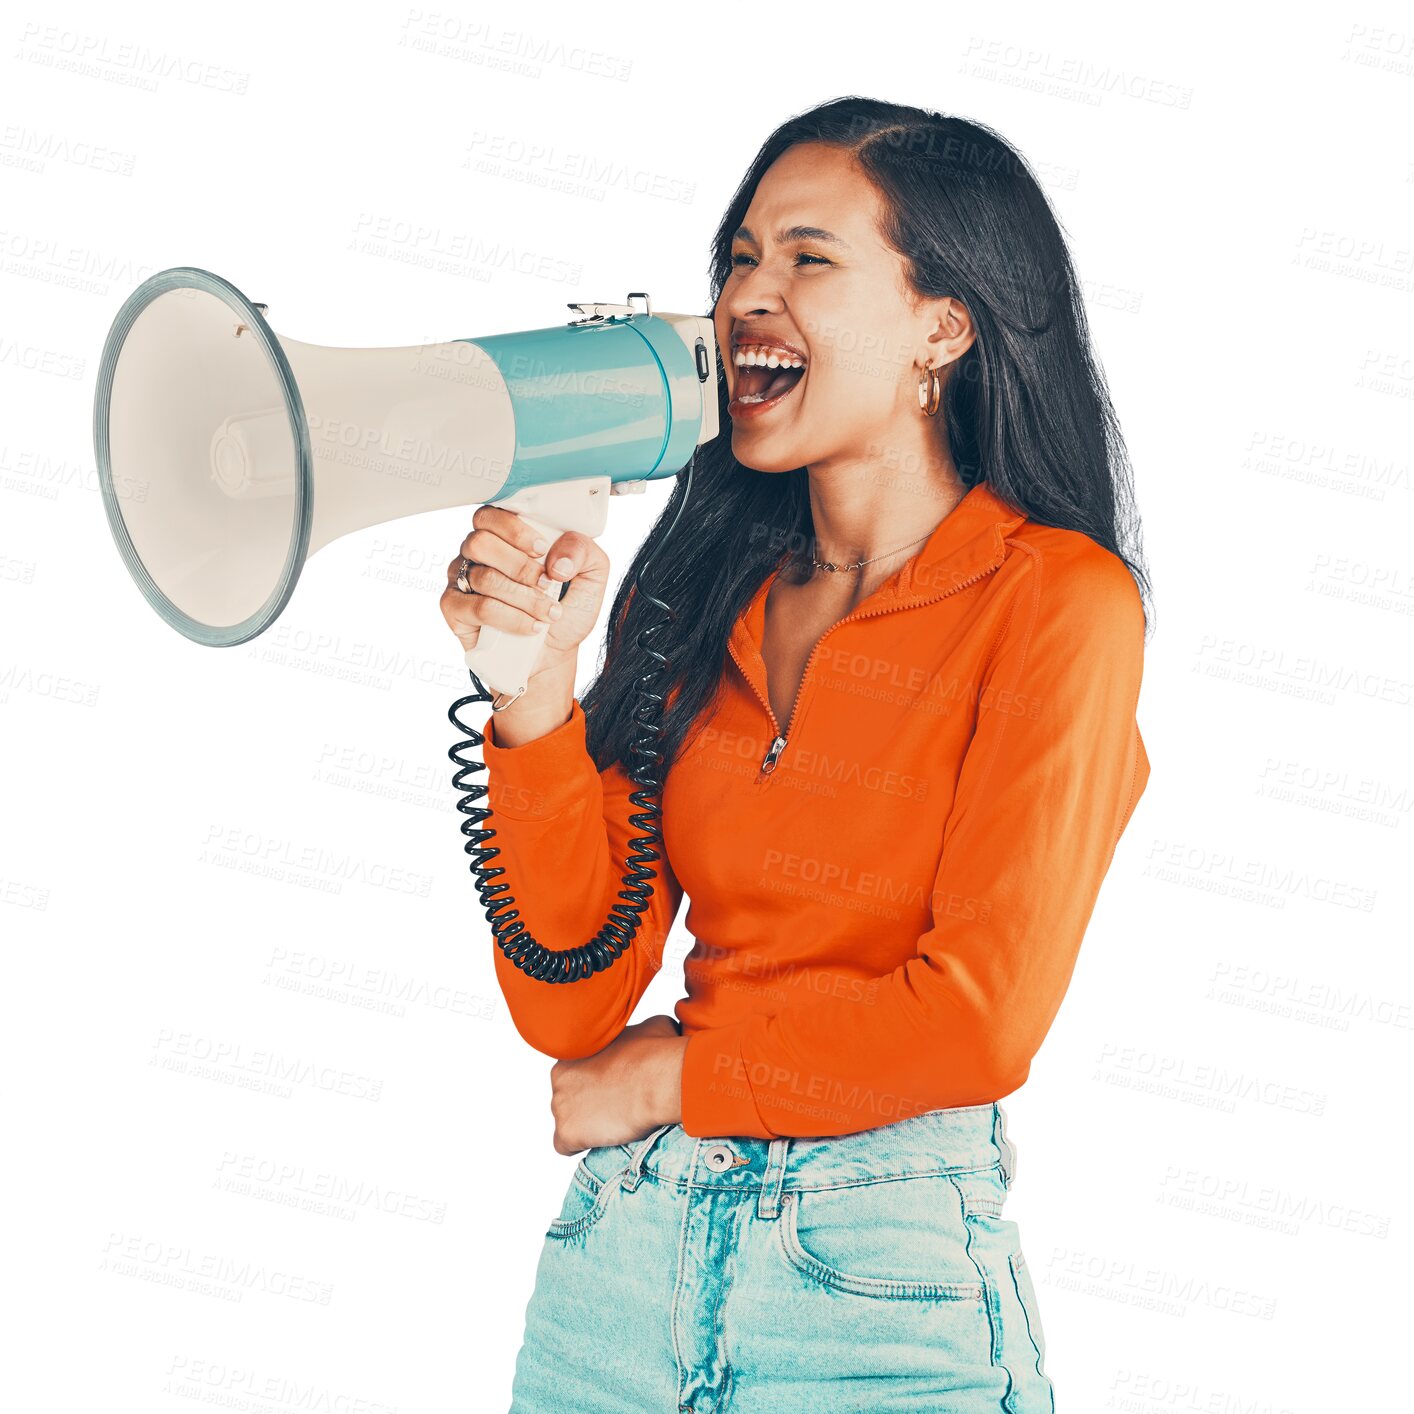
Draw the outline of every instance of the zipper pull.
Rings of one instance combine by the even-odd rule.
[[[787,739],[783,734],[774,738],[761,764],[758,780],[763,779],[773,771],[781,752],[787,743]]]

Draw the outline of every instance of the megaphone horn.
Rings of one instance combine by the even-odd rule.
[[[170,625],[201,645],[234,646],[263,632],[284,610],[308,556],[349,532],[425,511],[493,502],[520,513],[548,542],[568,528],[596,537],[605,527],[608,497],[678,473],[719,430],[716,345],[712,321],[704,316],[653,313],[647,296],[635,291],[627,304],[570,304],[583,317],[558,326],[439,343],[383,348],[326,347],[275,335],[259,305],[219,275],[180,266],[154,274],[129,295],[108,332],[93,407],[95,454],[108,522],[127,567],[147,600]],[[504,706],[524,691],[549,626],[540,622],[534,634],[511,634],[484,625],[464,661]]]

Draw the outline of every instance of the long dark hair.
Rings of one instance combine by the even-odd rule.
[[[982,482],[1035,523],[1081,531],[1121,558],[1137,581],[1149,629],[1149,581],[1140,549],[1129,462],[1102,373],[1092,353],[1082,295],[1058,221],[1027,162],[1001,136],[983,124],[911,106],[846,95],[792,117],[767,137],[728,205],[714,235],[710,267],[711,305],[715,305],[731,272],[731,245],[762,175],[786,149],[803,142],[827,143],[850,151],[885,199],[885,236],[903,258],[911,284],[922,298],[956,297],[971,314],[976,336],[947,379],[943,410],[951,454],[965,487]],[[693,466],[677,476],[666,505],[622,577],[612,603],[605,652],[595,679],[581,695],[590,752],[601,770],[615,760],[631,770],[641,678],[665,698],[659,779],[663,780],[693,725],[723,688],[730,628],[768,575],[814,541],[806,467],[768,475],[743,466],[733,456],[724,380],[720,381],[720,435],[698,449]],[[666,624],[646,593],[664,601],[677,612]],[[649,561],[642,594],[633,593],[637,571]]]

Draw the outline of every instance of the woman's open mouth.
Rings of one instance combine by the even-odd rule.
[[[735,392],[728,405],[728,414],[734,419],[755,418],[781,405],[804,379],[806,367],[793,368],[785,365],[771,367],[764,363],[739,365],[735,367]]]

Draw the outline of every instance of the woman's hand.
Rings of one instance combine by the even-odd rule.
[[[554,1150],[566,1156],[591,1147],[633,1142],[660,1125],[681,1121],[681,1064],[686,1042],[673,1018],[660,1014],[627,1026],[617,1039],[590,1057],[556,1061],[551,1069]]]
[[[447,585],[439,601],[443,616],[465,651],[475,647],[482,624],[513,633],[532,633],[540,621],[549,625],[532,678],[576,659],[578,646],[595,626],[605,592],[610,566],[607,555],[594,539],[574,531],[565,531],[537,553],[537,535],[518,513],[489,504],[478,507],[472,517],[474,527],[447,568]],[[464,594],[456,585],[463,557],[470,562],[466,580],[474,592]],[[545,556],[545,572],[542,580],[540,557]]]

